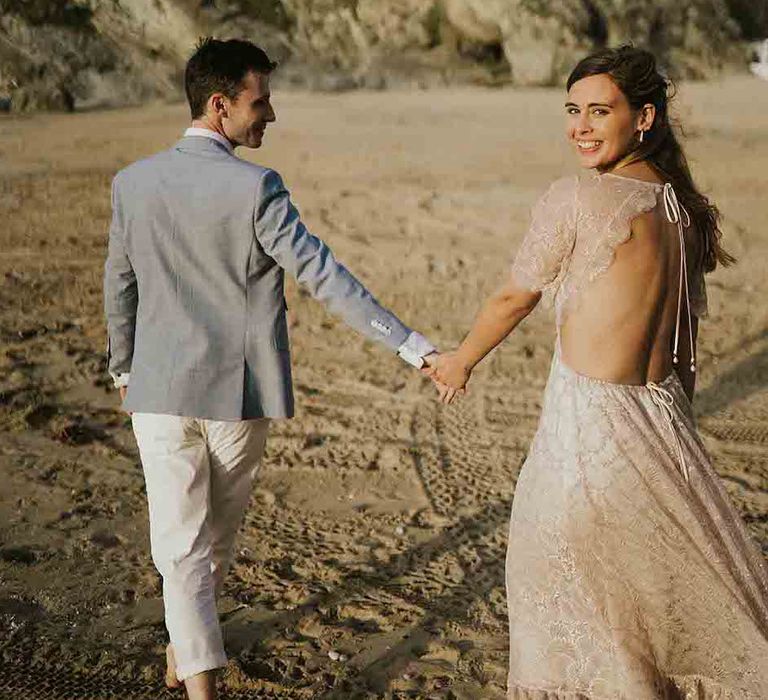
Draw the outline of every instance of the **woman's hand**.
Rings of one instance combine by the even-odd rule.
[[[471,371],[464,363],[455,352],[450,352],[431,357],[429,366],[424,373],[431,377],[436,384],[442,402],[448,404],[454,400],[457,394],[464,394],[466,385],[471,375]]]
[[[457,393],[464,393],[473,368],[515,328],[521,320],[529,314],[541,298],[541,292],[530,290],[518,284],[513,276],[506,283],[486,300],[481,308],[469,333],[456,351],[425,358],[426,368],[421,370],[435,382],[442,402],[451,404]]]
[[[471,371],[465,364],[455,351],[441,354],[434,360],[433,365],[437,380],[455,390],[464,389],[471,375]]]

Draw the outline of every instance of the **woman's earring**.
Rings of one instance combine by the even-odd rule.
[[[644,140],[644,135],[645,131],[641,129],[640,131],[639,138],[639,143],[642,144]]]

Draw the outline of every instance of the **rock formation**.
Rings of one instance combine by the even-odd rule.
[[[258,42],[283,64],[278,79],[314,88],[381,87],[396,84],[426,85],[462,81],[540,85],[560,83],[577,58],[596,46],[630,42],[653,49],[671,73],[685,77],[706,77],[728,66],[746,67],[746,41],[768,34],[768,0],[456,0],[0,0],[0,105],[16,110],[80,108],[137,103],[152,99],[177,99],[180,95],[183,64],[200,35],[243,36]]]

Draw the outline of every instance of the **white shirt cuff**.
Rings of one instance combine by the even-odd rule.
[[[406,362],[415,367],[421,369],[424,365],[424,357],[436,352],[436,348],[423,336],[419,333],[414,331],[410,333],[404,342],[398,349],[398,355]]]
[[[130,377],[130,372],[122,373],[117,373],[117,374],[110,372],[113,381],[116,388],[124,387],[128,385]]]

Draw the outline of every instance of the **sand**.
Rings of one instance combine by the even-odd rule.
[[[506,615],[503,585],[504,539],[516,478],[535,428],[553,341],[552,312],[541,307],[477,370],[467,398],[447,408],[437,404],[431,384],[382,348],[361,339],[290,282],[288,296],[298,417],[275,423],[220,608],[231,661],[221,682],[231,698],[502,698],[506,663]],[[173,143],[187,122],[183,105],[160,105],[127,110],[0,119],[0,650],[0,696],[18,698],[162,698],[164,632],[159,579],[151,564],[143,480],[130,426],[105,373],[101,289],[111,177],[121,166]],[[575,168],[561,134],[563,94],[558,90],[463,90],[337,94],[277,93],[278,122],[269,129],[264,149],[243,155],[281,171],[308,225],[396,314],[446,348],[459,342],[483,296],[500,282],[526,226],[529,207],[548,182]],[[768,83],[742,77],[682,86],[677,110],[688,130],[687,146],[698,182],[723,208],[726,246],[741,260],[735,268],[717,271],[709,280],[711,314],[701,329],[699,387],[695,410],[716,467],[751,531],[768,554],[768,229]]]

